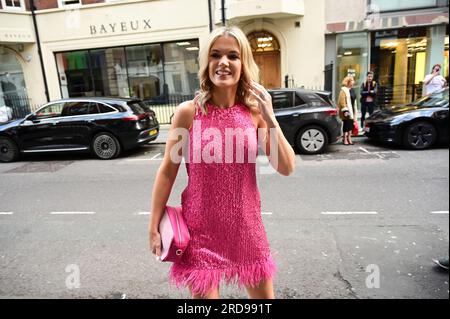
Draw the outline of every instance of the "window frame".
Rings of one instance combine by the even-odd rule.
[[[6,4],[6,0],[1,0],[2,8],[2,10],[17,11],[23,12],[26,11],[25,3],[24,1],[26,0],[20,0],[20,7],[11,6],[7,6]]]
[[[82,1],[80,0],[58,0],[58,8],[78,8],[82,6]],[[78,1],[78,3],[69,4],[65,4],[65,1]]]

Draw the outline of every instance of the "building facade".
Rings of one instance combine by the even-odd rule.
[[[390,0],[352,0],[340,1],[326,0],[326,44],[325,63],[333,73],[330,77],[330,81],[335,97],[339,91],[342,79],[347,75],[354,75],[356,82],[356,88],[358,95],[360,85],[365,79],[367,71],[373,71],[379,86],[378,104],[382,107],[389,104],[406,103],[416,99],[422,95],[423,87],[423,80],[426,74],[430,73],[433,65],[438,63],[442,65],[441,74],[448,79],[449,69],[448,0],[418,0],[412,1]]]
[[[178,97],[177,101],[192,97],[198,87],[198,53],[211,29],[221,25],[225,16],[226,25],[236,25],[242,28],[250,40],[255,58],[261,70],[261,83],[269,88],[286,86],[302,86],[314,88],[324,88],[323,59],[325,47],[325,0],[227,0],[223,9],[221,0],[127,0],[0,0],[0,104],[9,104],[23,113],[27,103],[33,109],[49,100],[69,97],[92,96],[111,96],[136,97],[162,105],[169,103],[171,97]],[[168,115],[159,114],[164,123]]]

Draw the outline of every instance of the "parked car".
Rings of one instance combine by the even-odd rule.
[[[331,92],[300,89],[274,89],[268,90],[272,97],[272,102],[275,115],[286,138],[291,145],[299,152],[305,154],[316,154],[325,152],[329,144],[336,142],[341,135],[342,123],[338,116],[338,110],[331,98]]]
[[[431,147],[438,142],[444,143],[449,141],[449,90],[447,88],[426,96],[412,103],[404,105],[392,106],[385,109],[374,112],[370,117],[366,119],[364,129],[365,135],[371,139],[383,142],[394,143],[412,149],[426,149]]]
[[[75,152],[91,152],[101,159],[111,159],[117,157],[122,151],[131,149],[156,139],[159,134],[159,124],[153,111],[145,107],[142,101],[136,99],[97,97],[95,98],[72,98],[55,101],[46,104],[33,113],[28,115],[23,119],[14,120],[0,125],[0,162],[10,162],[16,160],[21,153]]]

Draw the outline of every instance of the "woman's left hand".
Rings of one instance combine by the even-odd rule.
[[[261,114],[263,118],[267,123],[271,123],[276,121],[275,116],[273,109],[272,100],[271,96],[263,86],[253,81],[251,85],[250,91],[257,101]]]

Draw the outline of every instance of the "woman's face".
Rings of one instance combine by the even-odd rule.
[[[348,80],[348,85],[347,86],[348,88],[352,88],[354,85],[354,80],[350,80],[349,82]]]
[[[210,50],[208,67],[209,71],[209,77],[213,84],[217,87],[223,88],[237,86],[240,79],[242,67],[241,57],[239,45],[236,39],[232,36],[219,36],[214,43]]]

